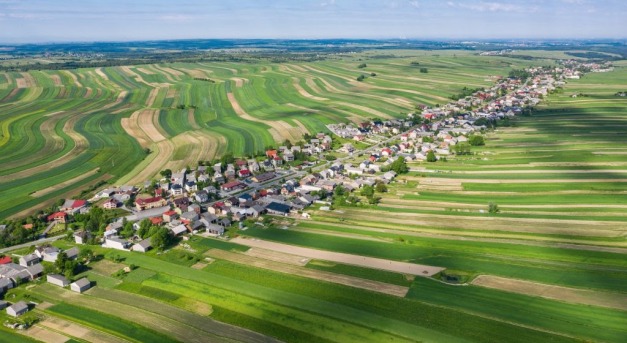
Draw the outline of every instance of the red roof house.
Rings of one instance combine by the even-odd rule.
[[[63,212],[57,212],[53,214],[52,214],[47,217],[47,219],[49,222],[54,221],[61,223],[66,223],[67,221],[67,217],[68,217],[67,213]]]
[[[0,265],[11,263],[12,263],[12,260],[10,256],[2,256],[4,257],[0,257]]]

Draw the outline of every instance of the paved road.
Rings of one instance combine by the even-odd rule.
[[[160,216],[166,211],[170,209],[170,205],[166,206],[150,209],[142,211],[137,211],[133,214],[125,217],[128,221],[140,221],[146,218],[154,217],[156,216]]]
[[[52,242],[61,238],[65,237],[65,235],[58,235],[60,236],[55,236],[41,239],[9,247],[0,249],[0,253],[4,253],[8,251],[24,248],[35,245],[40,245],[44,243],[47,243]]]

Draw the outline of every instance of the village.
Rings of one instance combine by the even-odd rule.
[[[472,146],[485,144],[482,134],[499,121],[507,121],[517,116],[525,115],[547,95],[560,89],[568,79],[575,79],[587,72],[605,72],[612,69],[611,65],[568,60],[557,67],[528,68],[498,82],[489,88],[474,91],[447,104],[433,107],[421,105],[404,119],[378,120],[356,124],[337,124],[328,126],[330,133],[319,133],[299,143],[287,142],[275,149],[267,149],[263,155],[245,159],[232,158],[209,165],[175,171],[163,171],[161,180],[148,180],[142,185],[126,185],[99,190],[89,199],[67,199],[46,217],[51,227],[58,225],[73,229],[69,234],[76,245],[95,244],[105,248],[144,253],[152,249],[165,250],[174,242],[184,241],[195,235],[225,239],[231,230],[245,230],[250,223],[268,224],[268,219],[287,217],[305,220],[311,216],[306,210],[315,203],[321,211],[332,211],[334,195],[347,194],[368,187],[382,191],[400,174],[409,171],[405,163],[415,161],[431,163],[471,152]],[[34,252],[26,255],[0,258],[0,293],[47,274],[42,263],[56,264],[59,258],[64,262],[78,260],[80,250],[76,247],[64,250],[46,244],[36,247]],[[63,266],[46,275],[46,282],[81,293],[93,285],[86,277],[71,281],[73,273],[64,271]],[[3,300],[0,305],[10,316],[17,317],[27,312],[30,306],[22,301],[10,304]],[[96,212],[101,216],[106,212],[119,214],[99,227],[89,227]],[[370,197],[370,204],[376,204],[376,197]],[[72,225],[80,221],[82,225]]]

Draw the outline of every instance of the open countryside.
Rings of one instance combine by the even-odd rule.
[[[70,6],[60,0],[59,9],[91,18],[88,25],[77,15],[75,23],[97,39],[98,12],[141,20],[144,29],[113,19],[125,32],[137,34],[151,28],[149,40],[128,41],[113,29],[105,42],[90,43],[57,25],[63,40],[50,37],[38,44],[3,44],[24,35],[21,29],[0,38],[0,342],[34,343],[271,342],[583,342],[622,343],[627,337],[627,45],[624,39],[503,40],[321,39],[214,39],[154,40],[164,26],[184,33],[202,11],[233,14],[258,13],[300,33],[309,21],[280,0],[267,9],[234,4],[185,4],[199,13],[177,12],[170,3],[148,11],[143,3],[120,5],[124,12],[88,4]],[[469,17],[492,30],[503,17],[520,24],[518,15],[541,18],[555,10],[592,33],[591,23],[568,11],[605,9],[606,3],[571,2],[539,8],[509,0],[502,3],[464,2],[371,5],[377,17],[352,4],[328,1],[306,11],[308,18],[324,19],[325,25],[311,25],[322,34],[327,25],[349,35],[353,28],[369,29],[348,15],[339,21],[332,13],[357,13],[386,35],[391,18],[412,28],[400,12],[444,10],[442,33]],[[26,7],[49,22],[64,20],[59,11],[35,10],[31,4],[9,5],[0,20],[0,30]],[[265,34],[267,26],[253,19],[241,24],[243,35]],[[529,36],[546,34],[532,30],[549,24],[537,22],[522,31]],[[23,25],[33,32],[43,32],[25,15]],[[464,28],[470,36],[487,34],[470,25]],[[607,13],[605,26],[623,28]],[[503,33],[519,37],[509,26],[497,26]],[[151,20],[168,8],[159,25]],[[288,7],[293,19],[280,18]],[[570,26],[574,36],[589,36]]]

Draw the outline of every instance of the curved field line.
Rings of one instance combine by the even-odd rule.
[[[243,119],[254,122],[263,123],[268,125],[273,126],[277,122],[264,120],[256,118],[245,112],[238,102],[233,94],[234,93],[227,93],[227,97],[233,109],[238,116]],[[290,139],[283,133],[282,133],[272,126],[269,130],[269,131],[273,138],[277,142],[282,142],[286,139]]]
[[[162,88],[160,87],[156,87],[151,90],[146,101],[146,107],[152,107],[157,96],[159,92]]]
[[[81,83],[79,81],[77,77],[74,73],[71,72],[66,70],[62,70],[61,73],[65,74],[70,77],[73,81],[75,86],[78,87],[83,87]]]
[[[249,82],[249,80],[245,78],[233,77],[229,79],[235,82],[235,86],[238,88],[242,87],[244,84]]]
[[[175,149],[174,144],[168,140],[163,140],[151,146],[153,151],[151,154],[155,157],[149,161],[146,165],[140,164],[125,177],[119,180],[122,183],[135,184],[139,184],[151,179],[158,174],[171,159]],[[131,178],[127,176],[132,174]]]
[[[299,83],[299,79],[296,77],[292,77],[293,82],[292,84],[293,86],[301,96],[314,100],[319,101],[326,101],[330,99],[326,98],[315,96],[307,92]]]
[[[201,128],[198,124],[195,117],[195,110],[194,108],[190,108],[188,111],[188,116],[187,118],[189,123],[192,128],[196,130],[201,129]]]
[[[138,118],[138,125],[144,132],[149,139],[154,142],[159,142],[165,140],[166,136],[159,129],[158,123],[159,111],[157,110],[145,109],[139,111]]]
[[[95,168],[95,169],[68,180],[43,189],[37,191],[29,195],[32,197],[37,198],[66,187],[78,182],[95,174],[98,172],[99,168]]]

